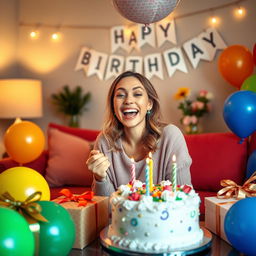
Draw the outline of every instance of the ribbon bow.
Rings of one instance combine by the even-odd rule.
[[[220,198],[231,198],[233,197],[239,200],[239,199],[243,199],[247,197],[255,197],[256,195],[256,184],[252,183],[252,182],[256,180],[256,175],[253,175],[241,186],[235,183],[234,181],[226,179],[222,180],[221,181],[221,186],[225,187],[223,188],[217,192],[217,197]]]
[[[92,200],[94,196],[94,192],[92,191],[87,191],[79,195],[75,195],[68,189],[63,189],[59,192],[65,197],[57,202],[60,204],[62,203],[71,201],[78,202],[78,206],[86,206],[88,202],[88,201],[92,201]]]
[[[42,193],[38,191],[39,192],[35,192],[29,196],[28,197],[25,201],[20,201],[16,200],[7,192],[3,193],[0,197],[0,205],[3,206],[13,209],[17,211],[26,218],[26,219],[29,223],[30,224],[36,223],[39,221],[47,222],[47,221],[41,214],[42,207],[35,201],[39,201],[41,198]]]

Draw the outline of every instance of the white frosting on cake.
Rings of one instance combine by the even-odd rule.
[[[162,181],[161,184],[155,186],[151,196],[145,196],[145,185],[136,181],[133,190],[130,185],[121,185],[118,190],[111,195],[110,201],[112,208],[112,222],[108,231],[108,236],[114,244],[136,251],[166,252],[184,248],[199,244],[203,238],[203,232],[199,226],[199,210],[200,198],[193,188],[188,186],[178,186],[177,191],[173,192],[170,181]]]

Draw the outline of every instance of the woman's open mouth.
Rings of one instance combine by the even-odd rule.
[[[122,113],[125,119],[131,119],[135,117],[139,112],[137,109],[126,109],[122,111]]]

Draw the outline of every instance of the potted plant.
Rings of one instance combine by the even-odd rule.
[[[77,86],[72,90],[70,89],[68,85],[65,85],[60,92],[52,94],[52,98],[53,102],[57,107],[58,111],[64,114],[65,115],[69,116],[69,121],[68,125],[72,127],[79,127],[79,117],[81,116],[82,112],[86,110],[85,106],[87,105],[91,98],[91,94],[90,92],[84,93],[82,88],[80,87],[82,86]]]

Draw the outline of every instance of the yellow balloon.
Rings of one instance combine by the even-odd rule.
[[[9,156],[14,160],[19,163],[27,163],[32,161],[39,157],[42,152],[44,148],[45,142],[45,138],[42,130],[37,125],[32,122],[28,121],[21,121],[10,126],[7,130],[4,136],[4,142],[6,150]]]
[[[0,175],[0,195],[6,192],[10,192],[8,193],[17,200],[21,201],[25,201],[27,198],[29,196],[35,192],[40,191],[42,192],[41,200],[46,200],[46,201],[50,200],[50,191],[49,186],[47,182],[41,174],[34,170],[30,168],[26,167],[14,167],[4,171]]]

